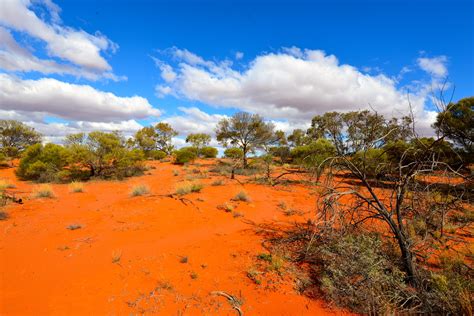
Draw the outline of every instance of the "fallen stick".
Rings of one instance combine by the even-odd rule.
[[[223,297],[227,298],[233,309],[235,309],[239,315],[239,316],[243,316],[243,313],[240,307],[242,303],[235,297],[225,292],[221,291],[214,291],[210,293],[212,294],[211,295],[223,296]]]

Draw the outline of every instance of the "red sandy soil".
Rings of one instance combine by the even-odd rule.
[[[154,167],[146,175],[121,181],[95,181],[84,183],[84,193],[71,193],[67,184],[52,185],[56,198],[31,198],[36,184],[16,180],[13,168],[0,170],[0,178],[6,178],[16,185],[17,194],[24,197],[25,203],[21,205],[11,203],[5,208],[10,218],[0,222],[0,315],[86,314],[105,315],[129,314],[192,315],[237,315],[225,297],[212,295],[212,291],[223,291],[242,299],[243,315],[317,315],[342,313],[324,308],[324,301],[312,300],[297,293],[288,271],[270,287],[268,283],[256,284],[247,277],[247,272],[255,263],[257,254],[264,252],[262,239],[248,222],[267,223],[276,221],[287,222],[309,218],[314,208],[315,199],[309,188],[299,185],[271,187],[267,185],[249,184],[241,185],[222,176],[209,174],[208,178],[199,180],[205,185],[200,193],[187,194],[183,201],[166,195],[174,193],[176,184],[185,180],[186,172],[182,167],[166,163],[151,163]],[[130,197],[131,188],[139,183],[150,187],[150,195]],[[303,216],[286,216],[277,205],[283,201],[290,208],[306,212]],[[236,217],[216,207],[226,202],[232,204],[243,217]],[[250,195],[251,202],[231,202],[232,197],[243,189]],[[215,179],[223,179],[226,183],[220,187],[210,185]],[[70,224],[80,224],[83,228],[75,230],[66,229]],[[188,257],[188,263],[181,263],[181,257]],[[187,174],[191,176],[194,166],[190,166]],[[173,170],[179,170],[179,176],[173,176]]]

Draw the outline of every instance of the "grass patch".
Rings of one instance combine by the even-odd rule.
[[[240,191],[240,192],[236,194],[232,200],[235,201],[240,201],[249,202],[251,200],[247,193],[244,191]]]
[[[187,256],[183,256],[181,257],[179,262],[183,264],[188,263],[189,259]]]
[[[195,192],[200,192],[203,187],[203,186],[200,182],[196,181],[188,181],[181,183],[176,186],[175,193],[179,195],[184,195]]]
[[[173,176],[179,176],[179,171],[177,170],[173,170],[172,172]]]
[[[34,196],[36,198],[54,198],[55,196],[55,194],[51,186],[52,185],[45,184],[43,184],[39,186],[35,189]]]
[[[148,195],[150,191],[148,187],[149,186],[144,185],[140,184],[142,185],[137,185],[133,187],[130,193],[130,194],[132,197],[146,195],[147,193]]]
[[[214,181],[210,184],[213,186],[220,186],[225,184],[224,180],[220,179],[218,179]]]
[[[0,192],[6,190],[6,189],[15,188],[15,185],[9,182],[8,180],[4,179],[0,179]]]
[[[228,203],[223,203],[225,204],[221,204],[217,206],[217,209],[222,210],[226,212],[232,212],[234,209],[234,207]]]
[[[69,188],[70,192],[75,193],[80,193],[84,192],[84,184],[82,182],[78,182],[74,181],[69,184]]]

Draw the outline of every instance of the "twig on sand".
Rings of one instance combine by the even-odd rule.
[[[242,303],[239,299],[223,291],[214,291],[210,293],[212,294],[211,295],[223,296],[224,297],[228,300],[232,307],[232,308],[236,310],[239,316],[243,316],[243,313],[240,307],[241,307]]]

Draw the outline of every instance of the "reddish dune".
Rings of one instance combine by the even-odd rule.
[[[295,292],[290,271],[270,286],[268,281],[258,285],[247,277],[247,272],[255,263],[257,255],[263,251],[261,240],[247,221],[262,222],[304,220],[314,208],[314,197],[304,186],[271,186],[251,184],[243,185],[215,174],[200,180],[205,185],[201,192],[188,194],[183,200],[167,194],[174,193],[176,183],[185,180],[186,174],[182,167],[166,163],[152,163],[156,168],[149,171],[147,175],[122,181],[97,181],[85,183],[84,193],[71,193],[67,185],[52,185],[57,198],[36,199],[31,197],[35,184],[16,180],[12,169],[0,169],[0,178],[7,178],[16,185],[16,193],[26,199],[23,205],[10,203],[6,208],[9,218],[0,222],[0,315],[53,314],[61,315],[80,314],[108,314],[217,315],[237,315],[225,296],[213,295],[213,291],[223,291],[242,300],[241,310],[247,315],[319,315],[337,313],[324,308],[324,302],[307,298]],[[283,200],[288,206],[308,213],[303,216],[287,216],[276,206]],[[144,183],[151,189],[148,196],[130,197],[131,186]],[[236,217],[216,207],[226,202],[232,204],[243,217]],[[231,202],[231,198],[244,188],[251,198],[251,202]],[[226,184],[213,187],[210,182],[222,178]],[[81,229],[71,230],[66,228],[72,224],[82,225]],[[173,176],[173,170],[179,170],[179,176]]]

